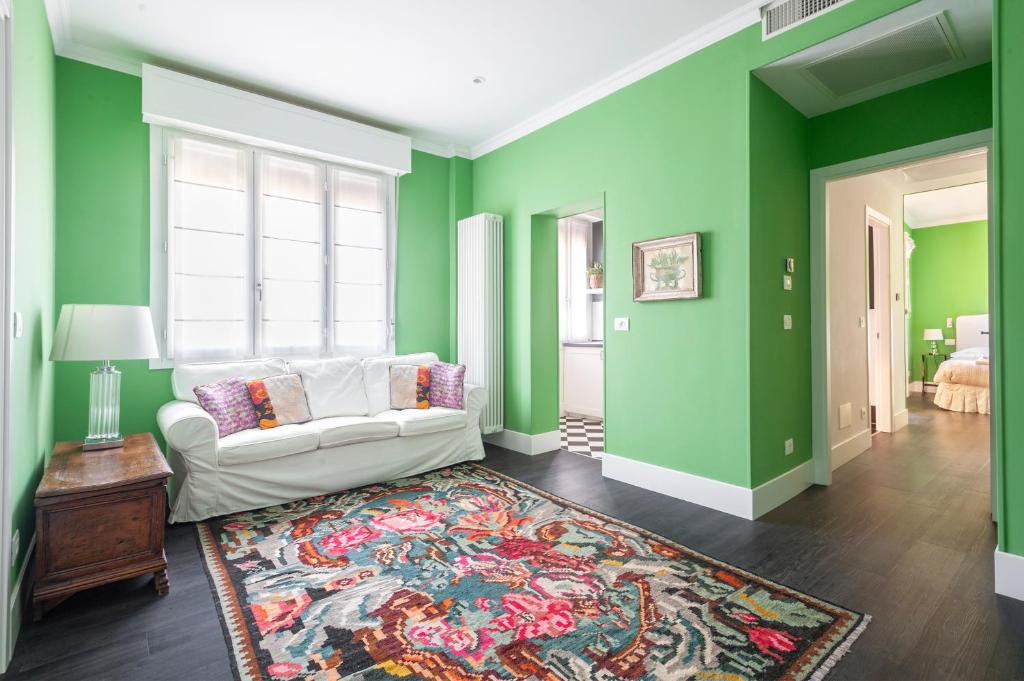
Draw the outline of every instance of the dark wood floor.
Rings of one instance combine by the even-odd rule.
[[[486,465],[574,501],[648,529],[770,579],[872,615],[873,621],[829,679],[1024,679],[1024,604],[993,595],[992,563],[996,536],[989,515],[988,417],[944,412],[914,397],[910,427],[894,435],[876,434],[873,449],[838,470],[831,488],[814,487],[754,523],[600,477],[600,461],[562,451],[531,457],[489,448]],[[7,679],[113,679],[218,681],[231,678],[227,651],[190,525],[169,527],[167,545],[171,584],[171,595],[158,599],[147,580],[134,580],[76,595],[56,608],[40,623],[28,623],[22,632]]]

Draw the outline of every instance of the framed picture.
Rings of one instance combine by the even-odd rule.
[[[633,299],[637,302],[663,300],[700,298],[702,294],[701,279],[701,251],[700,234],[696,232],[689,234],[633,243]]]

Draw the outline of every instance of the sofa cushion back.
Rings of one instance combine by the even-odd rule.
[[[279,358],[269,358],[241,361],[182,364],[175,367],[172,372],[172,388],[175,399],[199,403],[193,391],[196,386],[209,384],[228,378],[240,377],[246,379],[260,379],[287,373],[288,368],[286,362]]]
[[[368,416],[374,416],[391,408],[390,377],[390,365],[398,364],[422,365],[437,361],[437,355],[431,352],[405,355],[381,357],[371,357],[363,360],[363,364],[368,404]]]
[[[301,377],[312,419],[346,416],[364,416],[368,413],[366,389],[364,383],[364,374],[360,360],[353,357],[339,357],[330,359],[308,360],[296,360],[289,363],[291,369]]]

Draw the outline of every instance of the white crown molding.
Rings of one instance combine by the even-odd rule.
[[[470,148],[460,145],[439,143],[421,139],[412,138],[412,148],[419,151],[446,158],[459,157],[470,159]]]
[[[912,224],[908,221],[908,225],[912,230],[925,229],[936,227],[948,226],[970,222],[983,221],[987,221],[988,217],[987,212],[980,212],[961,215],[951,215],[938,219]]]
[[[504,146],[656,72],[759,21],[761,6],[765,4],[765,0],[753,0],[724,16],[691,32],[663,48],[641,59],[555,105],[496,135],[471,147],[471,158],[475,159]]]
[[[611,94],[694,53],[760,21],[760,9],[766,0],[750,0],[734,11],[691,32],[663,48],[646,56],[557,104],[542,111],[478,144],[470,146],[438,143],[426,140],[414,140],[413,148],[447,158],[458,156],[470,159],[475,159],[508,144]],[[106,51],[74,43],[71,35],[70,0],[44,0],[56,55],[137,76],[142,73],[142,60],[122,57]]]

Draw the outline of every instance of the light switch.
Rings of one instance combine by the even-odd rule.
[[[952,319],[951,317],[946,319],[946,328],[953,328],[953,317]]]
[[[783,326],[784,330],[792,330],[792,315],[786,314],[783,318]]]
[[[629,331],[629,321],[630,321],[628,317],[623,317],[619,318],[614,318],[614,331]]]
[[[23,317],[22,313],[18,312],[15,312],[13,322],[13,335],[15,339],[22,338],[24,330]]]
[[[792,291],[792,276],[788,275],[784,275],[783,280],[783,286],[784,290],[788,291]]]
[[[785,440],[784,447],[784,451],[785,455],[790,455],[794,453],[794,441],[792,438]]]
[[[786,259],[786,271],[791,273],[795,271],[795,259],[791,257]]]
[[[866,320],[865,317],[859,317],[858,323],[860,328],[865,328],[866,324]]]

